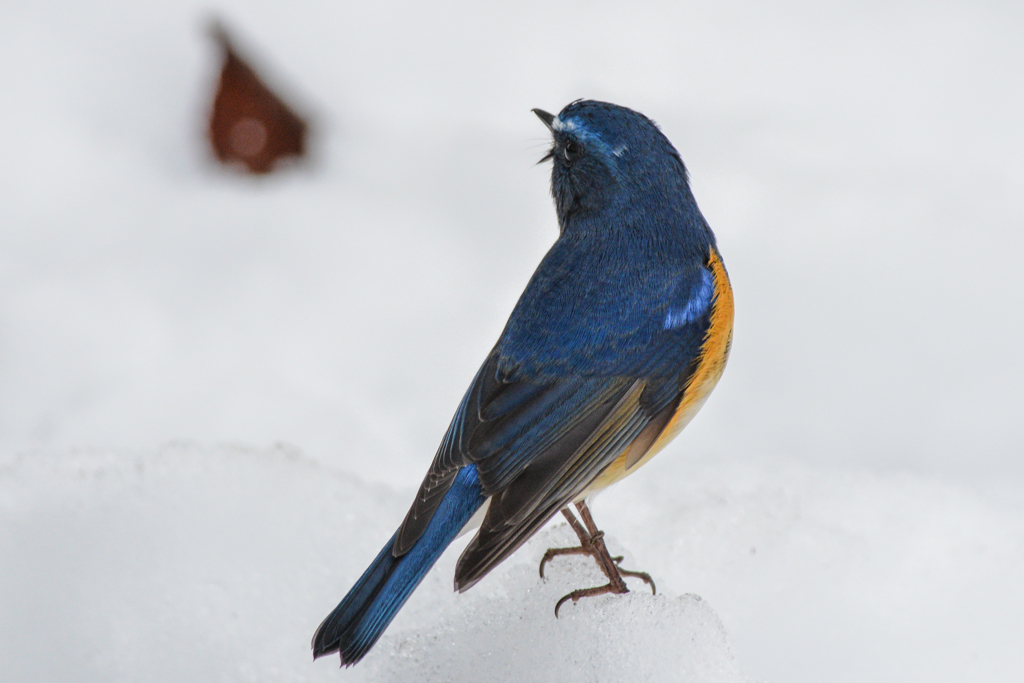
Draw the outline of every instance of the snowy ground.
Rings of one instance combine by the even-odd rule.
[[[608,522],[610,548],[655,576],[660,593],[652,597],[640,583],[628,597],[604,597],[565,606],[557,621],[551,611],[559,596],[600,579],[595,567],[581,559],[559,559],[548,566],[546,581],[537,576],[537,562],[547,547],[566,545],[574,537],[564,525],[547,529],[468,594],[450,590],[457,551],[446,554],[363,664],[341,674],[334,657],[311,663],[307,644],[314,627],[362,571],[404,514],[411,491],[371,485],[284,448],[205,447],[184,442],[148,452],[26,453],[15,466],[0,471],[0,643],[0,667],[9,681],[357,680],[376,681],[552,680],[748,681],[751,668],[773,669],[780,680],[829,680],[1013,681],[1024,675],[1020,659],[1024,533],[1021,515],[954,488],[912,477],[687,463],[682,457],[658,467],[658,476],[620,487],[596,500],[595,514]]]
[[[866,681],[1024,679],[1024,457],[1024,355],[1024,166],[1023,9],[1009,2],[818,5],[811,3],[537,3],[423,5],[381,2],[345,5],[318,1],[301,4],[224,2],[214,8],[315,122],[320,149],[312,165],[256,182],[211,166],[200,134],[217,55],[201,31],[211,6],[188,2],[9,3],[0,10],[0,638],[0,678],[6,680],[400,680],[548,674],[563,680],[615,680],[620,670],[668,680]],[[598,499],[595,513],[615,544],[659,580],[659,595],[581,604],[556,622],[549,614],[554,597],[589,579],[587,566],[567,561],[545,583],[534,577],[534,561],[566,532],[553,527],[466,596],[449,592],[455,552],[444,557],[364,665],[340,674],[331,661],[308,662],[309,635],[396,526],[458,400],[556,229],[542,156],[545,135],[529,108],[557,109],[581,95],[632,105],[657,119],[691,168],[695,193],[718,237],[737,293],[736,339],[730,366],[709,404],[674,445],[637,475]]]
[[[455,556],[450,554],[417,592],[384,639],[362,665],[339,675],[336,658],[311,663],[308,644],[313,628],[390,535],[407,497],[338,473],[286,450],[257,451],[178,444],[150,454],[77,453],[27,458],[1,480],[3,545],[19,549],[16,562],[5,552],[0,597],[6,608],[0,623],[5,680],[32,681],[343,680],[430,681],[463,680],[624,680],[631,673],[647,673],[638,680],[669,680],[681,672],[698,681],[742,681],[718,616],[700,597],[666,592],[654,598],[640,590],[620,601],[604,599],[564,609],[560,620],[553,617],[554,601],[576,586],[596,580],[596,571],[580,561],[564,561],[548,567],[549,580],[541,581],[535,568],[546,544],[564,545],[570,532],[564,527],[546,532],[478,589],[459,597],[450,590]]]

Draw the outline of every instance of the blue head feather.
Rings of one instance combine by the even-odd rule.
[[[679,154],[653,121],[638,112],[613,104],[589,100],[578,100],[565,107],[551,122],[553,145],[549,156],[553,161],[551,187],[562,231],[624,228],[647,231],[647,238],[658,232],[677,232],[673,239],[686,238],[686,242],[712,244],[714,238],[699,212],[689,186],[687,170]],[[595,221],[606,224],[602,227],[593,225]]]

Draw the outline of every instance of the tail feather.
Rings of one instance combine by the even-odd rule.
[[[407,553],[399,557],[393,556],[394,535],[341,602],[318,627],[312,642],[314,658],[339,651],[343,667],[359,661],[377,641],[407,599],[436,561],[485,500],[475,464],[461,470],[421,536]]]

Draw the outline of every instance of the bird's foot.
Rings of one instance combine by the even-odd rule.
[[[554,611],[557,619],[560,607],[567,601],[571,600],[574,604],[581,598],[607,594],[607,593],[618,594],[628,592],[628,589],[618,590],[611,582],[602,586],[575,590],[564,596],[557,602]]]
[[[649,573],[622,569],[621,567],[617,567],[618,572],[623,576],[635,577],[640,579],[650,587],[652,591],[652,595],[656,595],[656,587],[652,577],[648,574]]]
[[[555,608],[556,617],[562,604],[569,600],[575,603],[581,598],[610,593],[621,594],[629,592],[623,576],[639,578],[651,587],[652,594],[656,594],[656,586],[648,573],[622,569],[618,566],[624,557],[620,556],[611,557],[603,540],[604,532],[597,529],[590,512],[585,503],[576,503],[583,525],[567,507],[561,511],[580,540],[580,546],[548,549],[541,561],[539,569],[540,575],[543,579],[545,565],[555,557],[563,555],[589,555],[593,557],[601,570],[609,580],[609,584],[591,588],[579,589],[568,594],[558,601]]]
[[[582,546],[559,548],[549,548],[545,553],[541,560],[539,567],[540,578],[544,578],[544,568],[547,563],[557,556],[566,555],[586,555],[591,554],[587,548]]]

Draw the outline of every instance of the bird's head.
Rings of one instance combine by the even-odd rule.
[[[539,109],[533,110],[553,135],[553,145],[542,161],[550,159],[553,163],[551,187],[560,224],[564,230],[571,220],[595,215],[604,212],[669,211],[693,202],[687,180],[687,173],[679,154],[653,121],[638,112],[613,104],[589,100],[578,100],[568,105],[556,116]]]

